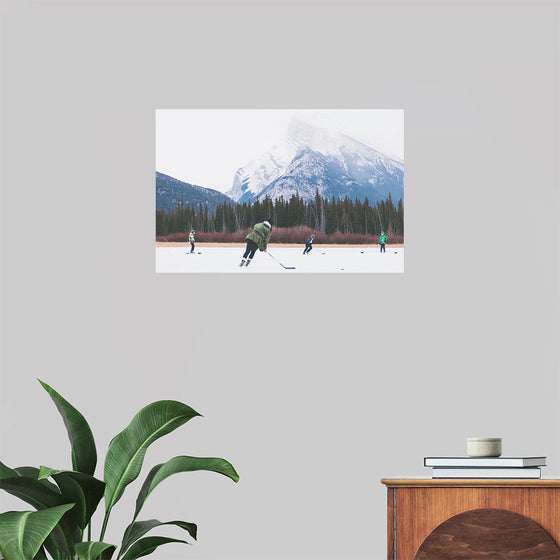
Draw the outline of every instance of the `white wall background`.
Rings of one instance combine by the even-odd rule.
[[[2,3],[2,370],[0,380],[1,460],[9,465],[70,466],[68,445],[59,415],[35,378],[46,380],[85,413],[96,435],[100,454],[140,407],[161,397],[183,400],[204,414],[149,450],[147,467],[177,454],[214,455],[230,458],[242,477],[238,485],[215,475],[181,475],[159,486],[145,509],[146,516],[199,522],[200,542],[186,551],[176,544],[159,550],[157,558],[230,559],[385,559],[385,492],[380,477],[429,475],[422,458],[431,454],[463,454],[467,435],[503,436],[505,454],[546,454],[549,458],[548,477],[560,473],[558,414],[559,329],[558,142],[558,4],[514,2],[153,2],[149,1],[55,2],[46,1]],[[406,274],[291,277],[155,275],[154,270],[154,112],[156,108],[405,108]],[[129,518],[137,487],[116,507],[113,521],[121,527]],[[23,509],[15,499],[1,495],[0,506]],[[106,539],[121,539],[116,529]]]

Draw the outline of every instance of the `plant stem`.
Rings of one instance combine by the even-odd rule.
[[[98,540],[103,541],[104,537],[107,526],[110,510],[108,510],[105,515],[101,532],[100,539]]]

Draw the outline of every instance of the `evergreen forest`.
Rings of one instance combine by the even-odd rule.
[[[287,200],[281,197],[273,201],[269,198],[241,204],[229,202],[219,203],[214,214],[210,213],[201,203],[197,206],[187,204],[182,201],[170,212],[161,209],[156,212],[156,236],[159,238],[174,234],[184,233],[193,229],[200,233],[211,232],[233,233],[250,228],[256,223],[272,218],[274,228],[302,228],[309,229],[319,234],[332,234],[336,233],[349,234],[379,235],[382,230],[390,237],[404,237],[404,210],[402,198],[395,204],[390,194],[386,200],[370,204],[367,198],[363,201],[358,200],[327,198],[321,197],[318,192],[313,200],[305,201],[296,193]]]

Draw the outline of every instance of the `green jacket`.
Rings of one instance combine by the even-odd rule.
[[[260,251],[264,251],[266,248],[271,236],[271,230],[263,223],[259,223],[254,226],[253,231],[247,235],[246,239],[250,239],[256,243]]]
[[[387,236],[385,235],[380,235],[379,239],[379,243],[381,244],[385,244],[387,239]]]
[[[194,243],[195,239],[194,233],[191,232],[189,236],[189,242]]]

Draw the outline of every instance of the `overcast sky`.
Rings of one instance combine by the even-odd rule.
[[[225,192],[231,188],[235,172],[282,140],[294,113],[307,120],[344,133],[373,147],[396,159],[404,161],[404,110],[270,110],[266,109],[252,110],[165,110],[156,110],[156,170],[186,182]]]

